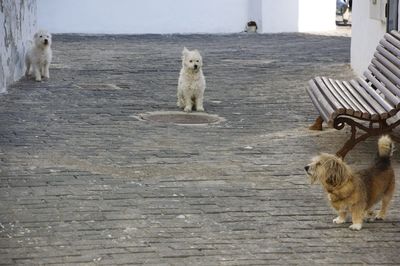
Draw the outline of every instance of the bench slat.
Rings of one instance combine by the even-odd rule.
[[[382,98],[374,89],[370,87],[366,81],[360,78],[357,78],[358,83],[367,91],[367,93],[373,97],[387,112],[389,112],[393,111],[393,107]]]
[[[345,94],[347,98],[351,103],[352,106],[354,110],[355,111],[353,115],[360,118],[363,117],[368,118],[368,116],[369,116],[367,111],[354,97],[347,89],[342,83],[336,80],[335,82],[338,86]]]
[[[306,90],[314,105],[323,119],[327,124],[332,124],[332,120],[330,120],[329,116],[326,112],[321,106],[320,103],[314,94],[312,89],[311,88],[311,84],[310,87],[306,89]]]
[[[344,113],[351,115],[355,112],[353,110],[350,106],[338,91],[330,82],[326,77],[323,77],[321,78],[324,83],[325,87],[329,89],[329,90],[339,103],[345,110],[344,109]]]
[[[386,72],[386,76],[394,83],[397,85],[400,85],[400,69],[398,68],[392,63],[379,53],[375,53],[374,56],[376,57],[372,59],[372,64],[374,64],[380,71],[382,68],[382,72]],[[400,95],[400,94],[396,94],[396,95]]]
[[[392,34],[386,33],[384,36],[384,38],[398,49],[400,49],[400,40],[396,39]]]
[[[331,106],[335,109],[338,114],[344,114],[346,110],[345,109],[337,100],[326,85],[325,85],[320,77],[317,77],[314,79],[317,84],[321,90],[320,91],[324,94],[325,94],[327,99],[328,99],[331,104]]]
[[[399,98],[400,94],[400,90],[388,77],[392,75],[389,75],[390,71],[382,65],[380,67],[382,68],[378,69],[375,65],[370,65],[368,68],[372,73],[385,87],[388,91],[389,97],[393,98],[392,104],[393,103],[397,109],[397,107],[399,107],[400,100]],[[386,97],[386,93],[384,93],[385,95]]]
[[[333,122],[331,121],[336,117],[337,113],[336,112],[333,108],[327,101],[324,96],[320,91],[314,79],[309,81],[309,87],[312,89],[308,89],[309,94],[313,96],[318,104],[318,109],[320,113],[328,124]]]
[[[337,114],[335,107],[331,105],[330,101],[329,103],[325,96],[322,92],[315,79],[314,79],[312,84],[310,84],[313,90],[313,92],[316,97],[320,102],[321,107],[323,108],[328,115],[329,119],[333,119]]]
[[[393,108],[398,108],[400,105],[400,100],[393,94],[391,90],[397,90],[393,84],[379,72],[376,68],[371,65],[367,68],[371,71],[366,71],[364,72],[364,76],[371,81],[374,86],[382,92],[385,97],[385,99],[393,105]]]
[[[395,46],[386,40],[384,39],[382,39],[379,43],[387,50],[389,51],[396,56],[400,56],[400,50]]]
[[[384,108],[373,98],[366,92],[364,88],[360,86],[358,82],[354,80],[351,80],[350,83],[352,86],[363,98],[378,114],[381,119],[386,119],[388,116],[388,114]]]
[[[358,95],[354,92],[353,88],[345,86],[346,85],[342,82],[338,80],[336,80],[336,84],[338,84],[341,89],[345,91],[348,96],[357,107],[359,110],[359,114],[357,114],[357,116],[365,119],[369,119],[370,118],[370,114],[363,104],[362,99],[363,98],[359,99]]]
[[[367,119],[371,119],[374,120],[379,119],[379,115],[369,103],[364,99],[363,95],[358,92],[349,82],[345,81],[342,81],[343,84],[347,89],[354,97],[363,107],[366,111],[368,115],[369,116],[365,116],[363,113],[363,118]]]
[[[345,108],[346,110],[346,114],[350,115],[354,115],[354,109],[352,105],[351,106],[351,101],[349,100],[345,94],[332,79],[328,79],[325,77],[322,78],[325,83],[325,84],[329,84],[336,92],[338,96],[339,98],[340,96],[340,101]]]
[[[400,40],[400,33],[398,31],[394,30],[393,29],[390,33],[392,36],[399,40]]]
[[[381,46],[378,46],[377,49],[378,52],[385,57],[391,62],[397,66],[398,67],[400,67],[400,59],[395,56],[392,54],[387,50]]]

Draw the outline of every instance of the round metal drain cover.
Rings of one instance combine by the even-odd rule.
[[[140,119],[150,121],[164,123],[169,123],[187,125],[192,125],[213,124],[218,123],[225,120],[217,115],[212,115],[204,113],[193,113],[175,112],[169,111],[171,112],[152,112],[139,115]]]

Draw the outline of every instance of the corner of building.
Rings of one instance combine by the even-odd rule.
[[[36,20],[37,8],[37,0],[5,0],[0,2],[0,82],[0,93],[5,93],[9,85],[19,79],[23,76],[25,67],[24,60],[25,54],[37,26]]]

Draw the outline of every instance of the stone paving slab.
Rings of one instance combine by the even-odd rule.
[[[234,35],[184,35],[100,36],[54,35],[54,60],[49,81],[39,83],[25,79],[11,87],[8,94],[0,96],[0,265],[242,265],[399,264],[398,251],[400,247],[399,216],[399,196],[397,191],[386,221],[367,223],[361,232],[352,232],[344,225],[332,225],[333,213],[320,186],[310,186],[302,170],[310,157],[320,152],[335,152],[344,142],[349,132],[326,129],[321,133],[306,130],[317,114],[305,92],[308,80],[317,75],[327,75],[341,79],[353,78],[349,63],[350,37],[305,34],[275,34],[255,35],[238,34]],[[205,126],[183,126],[137,120],[137,114],[154,111],[176,111],[175,98],[182,46],[199,49],[204,56],[206,81],[205,106],[207,112],[226,118],[223,123]],[[357,146],[348,156],[348,161],[362,167],[374,157],[376,138]],[[399,172],[399,152],[394,155],[395,169]]]

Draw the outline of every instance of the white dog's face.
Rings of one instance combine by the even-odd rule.
[[[197,71],[201,69],[202,65],[203,65],[202,58],[198,50],[194,50],[190,51],[185,47],[182,52],[182,66],[187,69],[189,69],[193,71]]]
[[[49,46],[50,48],[52,40],[51,39],[51,34],[46,31],[43,31],[43,30],[36,33],[35,33],[34,37],[35,45],[41,47]]]

